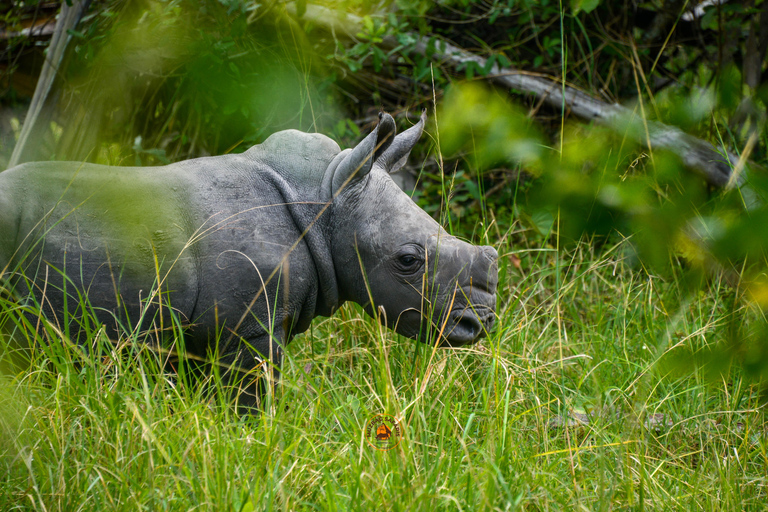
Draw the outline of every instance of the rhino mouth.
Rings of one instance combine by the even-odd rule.
[[[452,310],[448,316],[443,335],[444,340],[441,346],[446,346],[455,347],[473,343],[484,337],[493,325],[495,317],[492,310],[486,307],[478,308],[465,307]]]

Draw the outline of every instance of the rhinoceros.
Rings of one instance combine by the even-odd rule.
[[[490,246],[475,246],[453,237],[397,187],[389,174],[399,170],[423,132],[426,114],[413,126],[398,135],[393,117],[383,112],[375,129],[354,148],[341,151],[337,143],[324,135],[290,130],[278,132],[243,153],[194,159],[159,167],[112,167],[86,163],[62,162],[26,163],[0,173],[0,274],[16,296],[34,298],[46,316],[83,344],[85,329],[78,298],[86,296],[95,317],[110,335],[126,331],[157,332],[172,325],[183,325],[186,350],[203,358],[215,354],[229,377],[259,368],[264,362],[280,367],[284,346],[297,334],[306,330],[315,316],[329,316],[346,301],[353,301],[400,334],[449,346],[470,344],[486,334],[494,322],[497,279],[497,252]],[[234,391],[241,410],[256,407],[261,393],[253,378]]]

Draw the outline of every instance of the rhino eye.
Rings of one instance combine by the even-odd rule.
[[[421,266],[422,260],[418,256],[408,253],[399,256],[397,260],[399,266],[402,271],[409,272],[414,272],[418,270]]]

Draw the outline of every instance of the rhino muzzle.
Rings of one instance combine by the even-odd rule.
[[[473,343],[486,336],[486,333],[492,328],[495,318],[493,309],[488,307],[477,307],[473,308],[469,306],[461,310],[454,310],[449,314],[446,328],[445,341],[440,345],[454,347]]]
[[[469,270],[469,284],[458,288],[453,298],[454,305],[440,324],[443,334],[441,346],[455,347],[475,343],[486,336],[493,326],[495,319],[496,297],[496,290],[498,282],[498,255],[495,249],[489,246],[476,248],[482,255]]]

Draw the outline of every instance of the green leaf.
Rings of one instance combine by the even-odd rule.
[[[374,23],[371,17],[367,15],[363,17],[362,21],[366,31],[370,34],[374,33]]]
[[[571,8],[574,15],[575,15],[582,11],[586,13],[592,12],[599,4],[601,0],[571,0]]]

